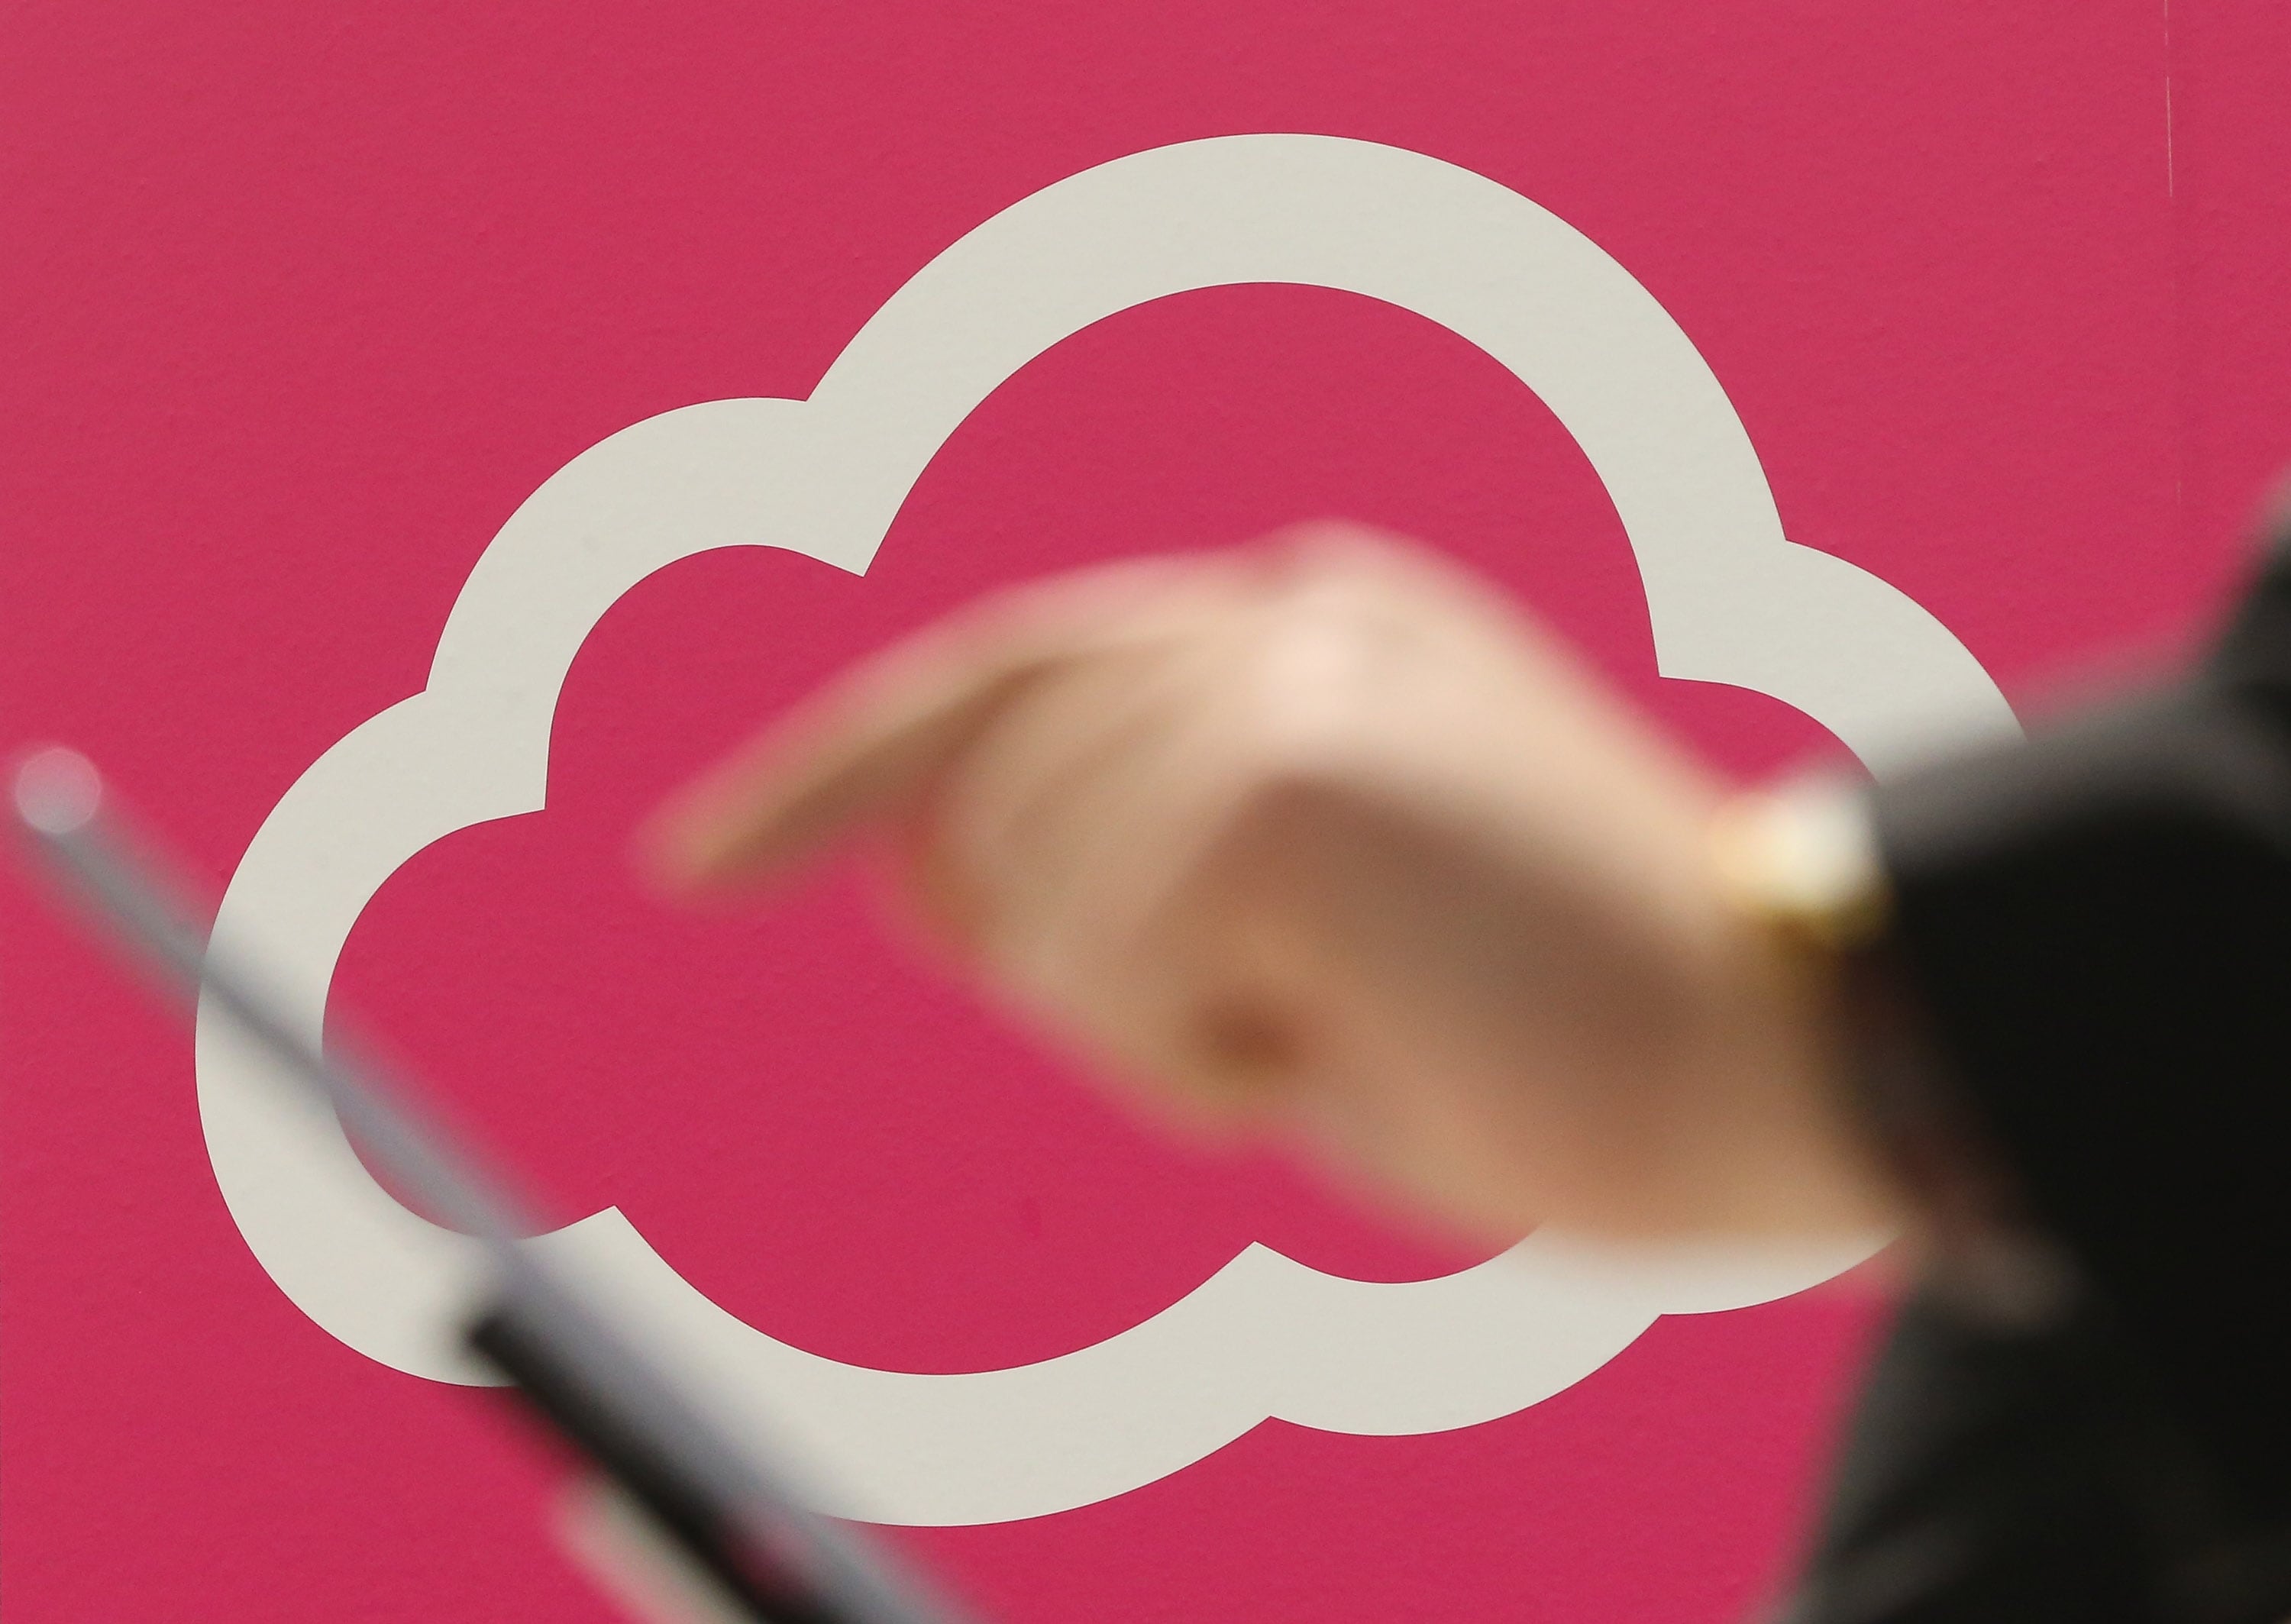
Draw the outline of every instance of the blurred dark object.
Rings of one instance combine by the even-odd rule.
[[[2258,1624],[2291,1616],[2291,529],[2279,524],[2258,579],[2208,665],[2178,686],[1879,787],[1872,803],[1892,896],[1892,926],[1850,973],[1890,986],[1915,1028],[1916,1064],[1881,1066],[1876,1115],[1926,1130],[1897,1147],[1942,1223],[1933,1278],[1909,1307],[1872,1379],[1791,1624],[2102,1620]]]
[[[955,1615],[863,1534],[812,1512],[776,1464],[744,1450],[639,1325],[630,1323],[594,1285],[518,1239],[543,1228],[468,1148],[417,1108],[418,1091],[374,1060],[331,1038],[323,1048],[283,1012],[259,966],[222,962],[153,839],[118,814],[96,768],[77,753],[51,746],[18,762],[12,785],[17,832],[88,911],[111,928],[115,942],[159,984],[230,1021],[261,1057],[278,1088],[334,1113],[363,1149],[443,1221],[481,1243],[493,1276],[465,1336],[557,1439],[591,1469],[562,1528],[571,1552],[635,1612],[664,1624],[957,1624]]]

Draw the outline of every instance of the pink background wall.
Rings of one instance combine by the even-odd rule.
[[[2241,519],[2291,446],[2283,85],[2291,22],[2263,0],[1971,6],[1163,4],[848,8],[18,5],[0,25],[0,748],[60,736],[94,753],[221,879],[285,786],[350,727],[416,690],[462,577],[514,506],[577,451],[645,415],[717,397],[805,394],[861,322],[947,243],[1042,185],[1124,153],[1209,134],[1302,130],[1390,142],[1479,171],[1556,212],[1628,266],[1694,339],[1749,428],[1792,538],[1864,565],[1937,614],[2020,703],[2094,661],[2180,647],[2234,576]],[[855,1363],[951,1372],[1048,1357],[1151,1314],[1255,1238],[1332,1273],[1408,1279],[1469,1260],[1453,1243],[1365,1216],[1283,1162],[1170,1147],[887,945],[848,875],[754,919],[671,917],[636,894],[621,857],[630,821],[667,785],[851,655],[997,581],[1116,554],[1240,539],[1293,519],[1341,513],[1423,535],[1503,579],[1729,769],[1754,774],[1836,746],[1773,700],[1656,679],[1632,559],[1598,479],[1547,411],[1487,357],[1418,317],[1322,290],[1243,286],[1141,307],[1061,344],[990,398],[928,468],[867,577],[751,548],[676,564],[621,601],[584,647],[558,706],[548,812],[454,836],[400,871],[366,912],[336,981],[570,1215],[616,1203],[717,1300],[786,1340]],[[576,1620],[607,1617],[542,1535],[546,1463],[483,1401],[374,1365],[313,1327],[263,1277],[219,1201],[199,1136],[188,1036],[0,877],[0,1606],[15,1620]],[[1842,1284],[1754,1311],[1668,1322],[1563,1395],[1481,1427],[1403,1439],[1330,1435],[1275,1422],[1159,1483],[1082,1509],[1001,1525],[899,1532],[991,1614],[1011,1620],[1739,1618],[1780,1582],[1873,1310]]]

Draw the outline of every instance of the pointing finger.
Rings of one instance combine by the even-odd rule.
[[[1109,651],[1173,639],[1226,608],[1244,590],[1249,570],[1234,558],[1143,560],[1111,566],[1007,592],[965,611],[874,657],[679,794],[655,817],[643,842],[650,868],[671,888],[690,891],[768,882],[863,826],[897,819],[912,809],[934,782],[1035,684],[1073,663]]]

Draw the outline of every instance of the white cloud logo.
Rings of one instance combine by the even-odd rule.
[[[1053,184],[984,223],[927,265],[864,326],[807,401],[763,398],[700,404],[639,422],[575,457],[517,510],[475,567],[443,631],[426,689],[352,730],[298,779],[262,824],[229,885],[214,936],[295,969],[291,1007],[315,1035],[338,954],[361,910],[394,870],[430,842],[476,823],[541,809],[556,695],[576,649],[608,606],[644,576],[682,556],[729,544],[778,545],[862,573],[925,463],[985,395],[1050,345],[1097,320],[1162,296],[1221,285],[1290,282],[1350,291],[1419,313],[1479,345],[1537,393],[1580,443],[1619,510],[1644,583],[1661,671],[1763,692],[1808,712],[1868,762],[1941,724],[2014,727],[2001,694],[1957,639],[1909,598],[1845,561],[1788,542],[1749,438],[1700,354],[1646,290],[1588,238],[1523,197],[1473,173],[1399,149],[1333,138],[1262,134],[1186,143],[1127,157]],[[1624,1348],[1660,1314],[1738,1307],[1805,1288],[1867,1256],[1870,1243],[1785,1257],[1604,1252],[1545,1230],[1482,1266],[1426,1282],[1370,1283],[1329,1275],[1252,1244],[1184,1298],[1123,1333],[1046,1362],[973,1374],[925,1376],[842,1364],[783,1344],[724,1311],[685,1282],[613,1208],[532,1242],[618,1285],[739,1424],[809,1458],[824,1509],[882,1522],[947,1524],[1021,1519],[1100,1500],[1183,1468],[1269,1417],[1350,1434],[1409,1434],[1462,1427],[1516,1411],[1570,1386]],[[466,1384],[488,1379],[456,1347],[484,1267],[472,1244],[400,1207],[362,1168],[333,1117],[261,1076],[261,1062],[204,1009],[197,1033],[198,1094],[213,1167],[232,1214],[260,1263],[309,1318],[363,1354],[412,1374]]]

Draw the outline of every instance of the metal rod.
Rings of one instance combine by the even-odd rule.
[[[535,1227],[479,1162],[409,1105],[410,1091],[375,1060],[306,1038],[249,964],[223,962],[193,921],[169,865],[113,811],[101,777],[83,756],[55,747],[23,758],[12,778],[13,818],[36,849],[169,986],[223,1014],[277,1064],[277,1074],[328,1105],[372,1159],[432,1212],[482,1244],[495,1267],[495,1298],[468,1328],[470,1345],[510,1379],[536,1411],[653,1518],[658,1532],[689,1558],[700,1580],[738,1616],[788,1624],[953,1624],[953,1615],[860,1536],[809,1511],[778,1470],[729,1442],[729,1432],[644,1348],[642,1331],[620,1321],[561,1267],[546,1266],[518,1239]]]

